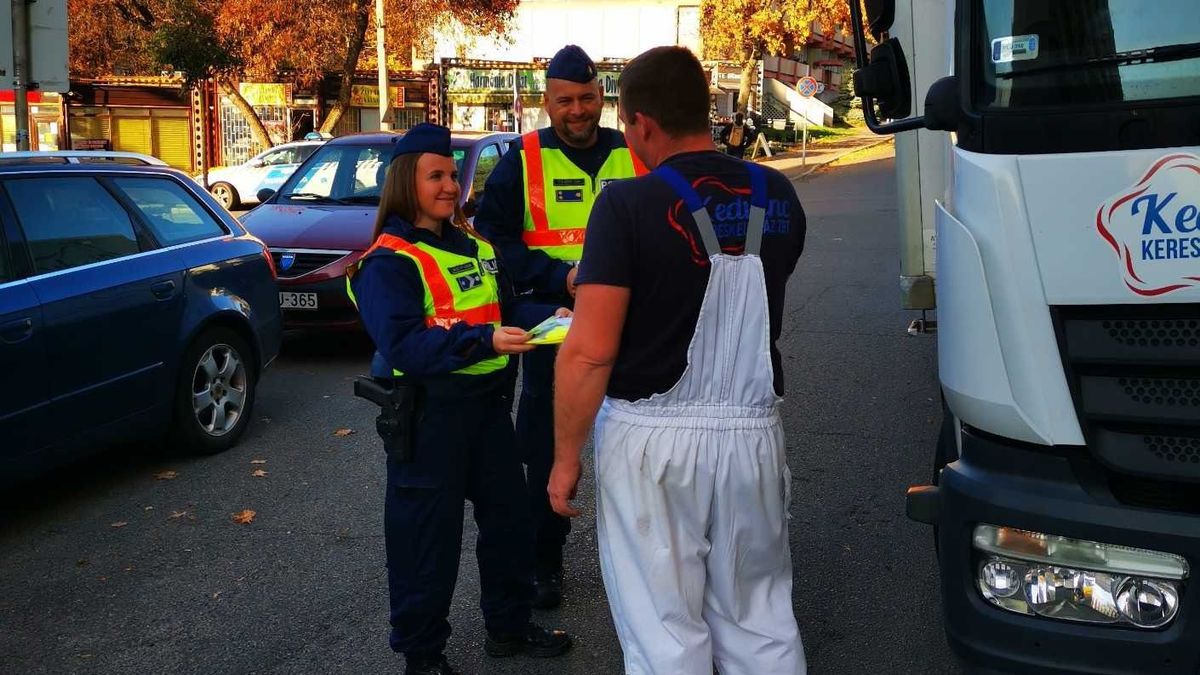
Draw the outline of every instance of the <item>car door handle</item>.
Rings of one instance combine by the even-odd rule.
[[[15,344],[23,341],[29,338],[33,332],[33,323],[32,318],[28,317],[23,318],[12,321],[0,325],[0,340],[9,344]]]
[[[156,298],[163,300],[171,298],[174,294],[176,286],[175,282],[172,280],[166,280],[155,283],[151,287],[152,292]]]

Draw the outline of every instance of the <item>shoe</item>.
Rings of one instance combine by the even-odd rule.
[[[546,610],[557,608],[562,603],[563,577],[561,572],[536,575],[534,582],[534,597],[530,605],[535,609]]]
[[[572,647],[574,641],[565,631],[546,629],[530,622],[523,631],[513,634],[501,634],[489,632],[485,640],[485,652],[488,656],[500,658],[522,654],[537,658],[548,658],[562,655]]]
[[[419,658],[409,657],[407,661],[407,666],[405,671],[405,675],[460,675],[460,673],[451,667],[444,655],[440,654],[434,657],[427,657]]]

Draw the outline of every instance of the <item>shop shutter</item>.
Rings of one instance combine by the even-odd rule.
[[[154,118],[153,123],[153,130],[155,151],[154,155],[174,167],[190,173],[193,169],[193,155],[189,120],[185,118]]]
[[[72,115],[70,119],[70,131],[72,143],[87,140],[109,140],[110,125],[108,116],[90,115]]]
[[[113,150],[135,152],[149,155],[153,154],[151,130],[151,120],[147,118],[135,117],[115,117],[112,121],[112,142]]]

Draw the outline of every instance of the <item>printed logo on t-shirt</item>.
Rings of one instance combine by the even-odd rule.
[[[718,239],[735,241],[722,245],[722,251],[732,254],[740,254],[743,250],[750,212],[750,188],[730,187],[715,177],[705,176],[693,180],[693,186],[702,197]],[[701,243],[693,237],[691,224],[693,220],[687,205],[682,199],[677,199],[668,210],[667,219],[671,227],[688,242],[692,253],[693,262],[702,267],[708,265],[708,258]],[[788,201],[779,199],[769,199],[764,222],[764,235],[781,235],[790,233],[790,205]]]
[[[580,189],[559,189],[555,191],[555,198],[556,202],[565,203],[575,203],[583,201],[583,191]]]
[[[480,273],[473,273],[462,276],[456,277],[456,279],[461,291],[467,291],[471,289],[482,285],[482,279]]]

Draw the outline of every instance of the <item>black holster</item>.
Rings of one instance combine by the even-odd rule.
[[[420,387],[412,385],[381,382],[372,378],[358,377],[354,383],[354,395],[380,405],[381,411],[376,420],[376,429],[384,443],[385,450],[391,460],[403,463],[412,462],[414,458],[417,422],[419,417],[422,392]]]

